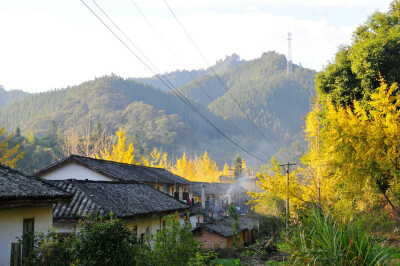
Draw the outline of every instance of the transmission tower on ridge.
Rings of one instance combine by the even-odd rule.
[[[288,33],[288,47],[287,64],[287,69],[288,75],[291,75],[292,73],[292,60],[291,43],[291,39],[292,41],[291,36],[292,35],[289,31]]]

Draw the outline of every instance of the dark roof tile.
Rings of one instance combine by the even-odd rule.
[[[189,206],[178,200],[143,183],[124,182],[90,181],[64,180],[60,181],[50,180],[45,181],[61,189],[65,189],[74,194],[72,201],[68,204],[55,204],[52,218],[61,219],[78,219],[90,214],[95,213],[108,217],[109,212],[113,212],[117,218],[132,217],[147,214],[188,209]]]
[[[0,165],[0,199],[4,200],[7,199],[44,199],[69,198],[72,196],[64,191],[54,187],[37,178],[28,176],[18,171],[12,169],[6,166]]]
[[[74,155],[72,155],[55,164],[49,166],[34,174],[36,176],[40,176],[47,172],[59,167],[66,163],[73,161],[87,167],[88,168],[117,180],[150,183],[182,184],[191,184],[191,182],[162,168],[148,167],[144,166],[121,163],[99,159],[92,158]]]
[[[199,226],[195,230],[203,229],[216,233],[225,237],[228,237],[233,236],[234,229],[233,228],[233,219],[229,218],[230,217],[226,217],[219,220],[215,220],[210,222],[204,223]],[[242,231],[246,229],[253,229],[254,225],[254,223],[251,218],[240,217],[238,221],[239,229],[239,231]]]

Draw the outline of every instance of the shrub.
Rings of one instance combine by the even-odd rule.
[[[114,219],[106,220],[101,217],[100,218],[88,219],[80,223],[81,229],[73,244],[73,248],[74,258],[78,265],[134,265],[136,256],[138,252],[137,238],[132,231],[125,227],[125,225],[120,219]]]
[[[58,235],[53,231],[49,231],[48,234],[38,233],[33,236],[33,247],[32,251],[27,258],[24,259],[24,265],[43,265],[50,266],[54,265],[61,266],[68,266],[72,263],[73,259],[72,254],[72,249],[73,235],[63,236]]]
[[[147,248],[147,261],[150,261],[152,265],[187,265],[190,260],[196,258],[200,253],[200,243],[194,238],[190,229],[191,227],[190,222],[186,222],[182,227],[180,224],[177,213],[173,215],[170,215],[165,218],[166,226],[164,227],[154,235],[150,236],[152,248]]]

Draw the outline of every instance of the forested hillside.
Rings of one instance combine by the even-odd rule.
[[[292,74],[288,75],[286,68],[286,59],[284,55],[277,54],[276,52],[269,52],[263,54],[261,58],[254,59],[222,73],[219,78],[225,83],[226,88],[221,84],[218,77],[211,75],[205,75],[196,82],[192,82],[187,85],[180,88],[181,91],[189,97],[196,99],[206,105],[216,115],[235,120],[242,119],[246,117],[236,103],[234,99],[238,101],[240,105],[247,113],[254,122],[266,130],[267,134],[275,139],[289,138],[295,136],[301,132],[301,128],[304,123],[302,118],[309,110],[310,99],[314,94],[314,79],[317,72],[294,65]],[[251,131],[255,129],[250,126]],[[229,89],[229,94],[225,89]],[[203,91],[207,92],[207,96]]]
[[[154,147],[160,148],[173,156],[179,156],[184,150],[189,154],[202,153],[205,149],[220,165],[231,160],[240,150],[224,138],[172,93],[132,80],[112,75],[99,78],[68,88],[36,94],[3,107],[0,111],[0,123],[7,126],[8,131],[13,132],[18,126],[23,136],[33,134],[37,138],[47,136],[56,129],[57,133],[50,134],[56,138],[64,136],[81,136],[92,131],[97,123],[104,129],[113,134],[120,126],[127,131],[127,136],[136,142],[138,152],[148,152]],[[315,71],[294,66],[293,74],[289,75],[286,71],[286,60],[284,56],[273,52],[267,52],[262,57],[247,62],[240,60],[237,55],[228,56],[225,60],[218,61],[215,67],[219,74],[218,78],[209,71],[193,71],[199,75],[198,84],[192,81],[178,88],[189,97],[196,108],[231,138],[245,148],[267,160],[265,153],[269,155],[276,153],[266,142],[238,108],[232,96],[237,100],[251,119],[277,148],[288,146],[295,141],[303,139],[300,135],[304,116],[309,110],[309,102],[314,93],[314,85]],[[251,164],[257,162],[242,153],[243,157]],[[229,90],[229,94],[219,81],[219,76]],[[252,138],[251,143],[241,132]],[[260,154],[260,145],[265,154]],[[52,146],[46,144],[45,148],[48,149]]]
[[[191,82],[193,78],[198,79],[205,75],[209,75],[212,74],[212,70],[209,67],[208,69],[190,70],[177,70],[173,72],[163,74],[163,76],[167,78],[175,87],[181,86]],[[246,61],[240,59],[240,58],[237,54],[233,54],[230,56],[226,56],[225,60],[218,60],[211,68],[217,73],[222,73]],[[134,80],[164,90],[170,90],[156,77],[154,76],[149,78],[136,78],[132,80]]]
[[[19,90],[15,90],[7,91],[5,90],[4,86],[0,85],[0,108],[4,106],[20,99],[32,96],[32,94]]]

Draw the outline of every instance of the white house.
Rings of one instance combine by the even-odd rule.
[[[172,197],[165,193],[159,191],[146,184],[129,181],[101,181],[79,180],[47,180],[48,183],[73,194],[72,200],[68,203],[58,204],[54,205],[53,217],[54,219],[53,225],[58,233],[63,233],[74,232],[79,230],[78,220],[84,218],[88,215],[93,214],[99,215],[109,219],[111,211],[114,217],[124,221],[127,227],[135,231],[140,241],[144,241],[145,237],[150,234],[155,234],[163,225],[163,218],[169,214],[186,212],[190,206]]]
[[[33,174],[46,180],[65,180],[70,179],[100,181],[129,181],[146,183],[154,188],[170,195],[182,201],[189,199],[189,186],[191,182],[162,168],[149,167],[122,163],[74,155],[68,157]]]
[[[67,202],[71,199],[72,195],[48,184],[37,178],[27,176],[10,168],[0,165],[0,265],[10,265],[11,243],[18,243],[18,238],[22,238],[23,233],[30,234],[41,231],[46,232],[53,223],[53,204],[61,202]],[[30,248],[26,246],[23,248],[25,252]]]

